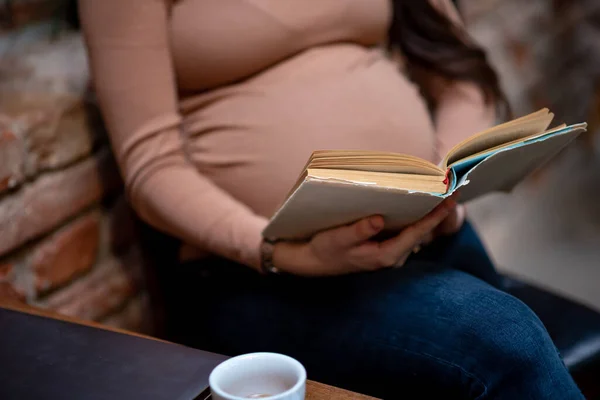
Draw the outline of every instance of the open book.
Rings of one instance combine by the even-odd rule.
[[[554,116],[547,108],[531,114],[494,127],[469,138],[453,147],[438,166],[420,158],[408,155],[384,152],[331,150],[315,151],[310,158],[295,186],[263,232],[264,237],[275,239],[304,239],[322,230],[350,223],[371,215],[384,215],[387,231],[398,230],[420,219],[446,198],[458,192],[458,202],[464,202],[493,191],[509,191],[524,178],[555,155],[577,136],[586,130],[587,124],[563,125],[548,130]]]

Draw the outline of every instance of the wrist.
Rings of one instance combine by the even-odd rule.
[[[306,275],[308,271],[317,270],[316,266],[318,263],[314,257],[310,255],[309,246],[303,242],[292,242],[282,241],[275,244],[273,254],[273,265],[282,272],[301,275]]]
[[[285,241],[281,241],[274,244],[273,248],[272,261],[274,267],[282,271],[290,271],[290,259],[293,259],[293,255],[289,256],[295,251],[294,244]]]
[[[260,249],[260,257],[259,272],[265,275],[275,274],[279,274],[281,271],[275,266],[274,261],[274,253],[277,242],[266,238],[263,238],[261,242]]]

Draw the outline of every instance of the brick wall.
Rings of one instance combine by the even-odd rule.
[[[149,302],[144,287],[139,246],[136,240],[133,215],[124,198],[122,184],[93,98],[89,93],[89,80],[84,48],[80,35],[65,29],[61,21],[55,19],[57,2],[25,0],[11,2],[17,5],[17,13],[8,18],[4,10],[0,9],[0,185],[0,297],[24,302],[68,315],[101,322],[122,328],[147,332],[150,326]],[[33,3],[40,3],[43,7],[27,8]]]

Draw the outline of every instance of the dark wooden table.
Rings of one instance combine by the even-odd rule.
[[[307,389],[306,400],[376,400],[375,398],[359,394],[312,381],[307,381]]]
[[[0,299],[0,307],[13,310],[40,316],[57,319],[65,321],[126,334],[154,340],[161,340],[156,338],[138,333],[110,327],[97,323],[66,316],[47,310],[45,310],[5,299]],[[306,400],[377,400],[373,398],[334,387],[312,381],[307,381],[307,389]]]

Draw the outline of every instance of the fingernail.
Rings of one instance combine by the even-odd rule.
[[[384,225],[384,223],[383,218],[379,217],[373,217],[369,219],[369,222],[374,231],[378,231],[382,229]]]

